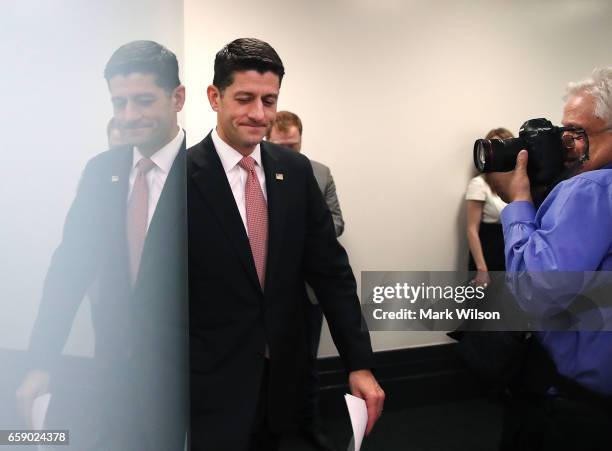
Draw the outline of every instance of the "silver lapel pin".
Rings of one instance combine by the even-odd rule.
[[[276,173],[275,176],[276,180],[278,180],[283,181],[284,179],[284,174],[282,173]]]
[[[113,182],[114,183],[119,181],[119,176],[115,175],[111,176],[111,182]]]

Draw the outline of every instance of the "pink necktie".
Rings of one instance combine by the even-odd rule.
[[[149,188],[146,178],[146,174],[156,166],[154,162],[148,158],[142,158],[136,165],[137,173],[128,205],[127,221],[128,245],[130,268],[130,272],[132,283],[136,282],[147,229],[148,217],[148,208]]]
[[[264,288],[266,262],[267,254],[268,226],[268,219],[267,204],[262,191],[259,180],[255,171],[255,161],[251,156],[243,157],[238,164],[247,171],[247,178],[245,188],[245,198],[248,235],[251,249],[261,287]]]

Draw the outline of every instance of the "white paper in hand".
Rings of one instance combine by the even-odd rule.
[[[345,394],[345,399],[349,413],[353,432],[353,437],[348,447],[348,451],[359,451],[361,447],[365,434],[368,418],[366,404],[364,400],[349,394]]]
[[[51,397],[52,394],[46,393],[35,398],[33,402],[32,409],[32,417],[31,419],[34,430],[41,430],[44,428],[46,415]]]

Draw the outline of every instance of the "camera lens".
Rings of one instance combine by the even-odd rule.
[[[527,148],[526,142],[519,138],[504,139],[506,140],[496,139],[480,139],[475,141],[473,154],[475,166],[479,172],[506,172],[514,169],[517,154],[523,148]]]
[[[475,142],[474,147],[474,162],[476,167],[479,172],[485,172],[486,165],[488,160],[490,163],[490,158],[491,144],[489,140],[484,139],[480,139]]]

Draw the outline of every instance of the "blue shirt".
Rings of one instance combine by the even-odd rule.
[[[525,271],[531,272],[546,271],[612,271],[612,163],[601,169],[583,173],[561,183],[551,192],[537,211],[531,203],[523,201],[512,202],[501,213],[505,244],[506,268],[511,277]],[[594,391],[612,395],[612,332],[573,331],[565,332],[539,332],[536,335],[553,360],[559,373]]]

